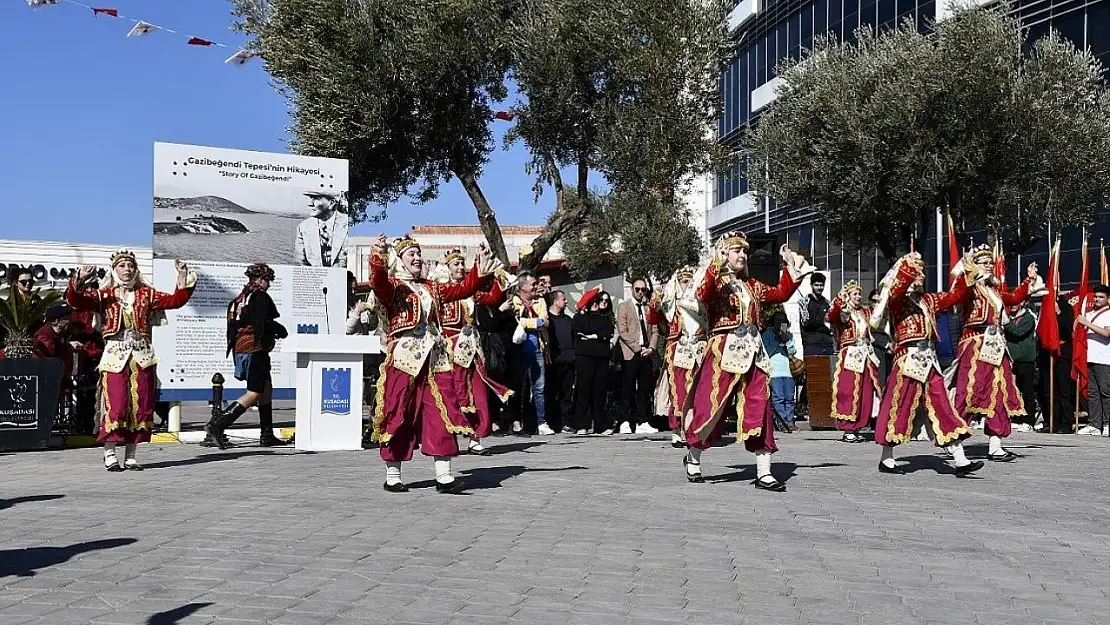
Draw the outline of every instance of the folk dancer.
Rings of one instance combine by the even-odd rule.
[[[1003,328],[1009,321],[1008,308],[1026,302],[1032,292],[1041,288],[1036,262],[1028,266],[1026,279],[1013,291],[1006,290],[993,275],[995,255],[987,245],[981,245],[970,252],[977,280],[968,290],[963,303],[963,331],[957,348],[954,384],[954,408],[968,423],[974,418],[983,418],[985,433],[989,436],[988,459],[997,462],[1010,462],[1018,455],[1003,448],[1002,439],[1010,437],[1012,430],[1011,417],[1025,415],[1024,402],[1015,382],[1012,365]]]
[[[460,283],[440,284],[425,279],[421,247],[410,235],[396,239],[391,247],[383,234],[375,242],[370,262],[370,285],[388,317],[388,336],[386,356],[376,388],[376,410],[372,439],[380,442],[380,454],[386,465],[386,480],[382,488],[389,492],[400,493],[409,490],[401,478],[401,463],[412,459],[414,449],[419,446],[423,454],[434,457],[437,493],[458,493],[463,484],[452,476],[450,461],[459,451],[455,435],[472,435],[474,431],[463,414],[456,392],[450,352],[441,330],[439,312],[443,303],[472,297],[478,290],[480,279],[500,267],[480,250],[479,257]]]
[[[279,439],[273,432],[272,380],[270,355],[279,339],[288,337],[287,329],[276,320],[281,316],[267,291],[275,277],[273,269],[262,263],[250,265],[245,272],[248,281],[238,296],[229,303],[227,310],[227,354],[234,354],[235,378],[246,383],[246,392],[222,411],[215,414],[205,426],[207,441],[225,450],[229,444],[224,432],[252,406],[257,405],[260,425],[260,446],[269,447],[289,445],[287,441]]]
[[[843,442],[858,443],[865,440],[860,433],[870,423],[879,390],[879,360],[872,345],[870,326],[871,310],[862,306],[862,287],[854,279],[843,286],[838,295],[833,301],[827,317],[835,333],[838,345],[838,356],[834,375],[833,396],[833,414]]]
[[[969,436],[968,424],[953,409],[940,368],[936,351],[936,316],[956,306],[965,298],[968,285],[966,278],[957,280],[947,293],[924,293],[925,276],[923,262],[919,253],[912,253],[900,259],[882,281],[883,288],[879,303],[872,312],[871,323],[873,328],[880,324],[887,310],[896,346],[891,372],[886,385],[877,420],[875,440],[883,449],[878,472],[899,475],[906,472],[894,462],[894,447],[910,440],[916,414],[923,398],[928,420],[927,424],[938,447],[947,447],[955,460],[957,476],[966,476],[984,467],[981,461],[970,462],[966,457],[961,441]]]
[[[754,483],[757,488],[780,492],[786,489],[771,473],[771,454],[776,451],[769,383],[770,363],[762,342],[760,328],[760,309],[764,305],[786,302],[796,290],[802,278],[814,269],[783,245],[781,253],[785,266],[777,286],[772,287],[747,276],[748,242],[743,232],[732,232],[722,237],[696,291],[697,298],[707,309],[710,331],[705,359],[695,388],[692,413],[685,418],[685,431],[690,450],[683,460],[688,482],[703,482],[700,460],[703,452],[723,435],[725,409],[735,397],[737,414],[737,436],[756,457],[757,478]]]
[[[491,453],[481,445],[481,439],[490,435],[492,425],[490,415],[488,387],[502,403],[507,403],[513,392],[491,379],[487,374],[479,335],[476,325],[476,306],[499,306],[504,300],[501,280],[488,275],[483,281],[482,288],[470,298],[451,301],[441,298],[439,316],[444,336],[447,340],[453,367],[454,389],[461,405],[461,410],[473,430],[468,447],[468,453],[485,456]],[[437,283],[460,284],[466,279],[467,269],[465,257],[461,249],[455,247],[446,253],[439,267],[444,267],[447,275],[439,278]]]
[[[196,284],[196,277],[182,261],[175,261],[176,283],[174,293],[159,292],[147,283],[139,271],[135,254],[125,250],[114,253],[110,261],[111,267],[98,289],[89,285],[97,270],[90,266],[82,267],[70,282],[65,295],[67,303],[76,310],[97,313],[103,321],[101,331],[106,345],[98,368],[101,373],[103,416],[98,438],[104,445],[104,466],[108,471],[143,470],[136,460],[137,444],[150,441],[157,390],[156,358],[151,345],[151,327],[165,323],[164,311],[183,307],[188,303]],[[125,460],[121,469],[115,449],[121,442],[125,447]]]
[[[660,308],[668,324],[665,348],[665,383],[669,387],[668,418],[672,434],[671,447],[687,448],[684,422],[686,414],[691,408],[692,391],[700,370],[707,343],[707,319],[704,305],[696,298],[696,289],[692,288],[695,269],[687,266],[679,269],[666,285],[660,303]]]

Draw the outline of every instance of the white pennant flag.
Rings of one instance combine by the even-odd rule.
[[[225,63],[233,64],[239,67],[243,66],[252,60],[257,54],[244,49],[241,49],[230,57],[225,60]]]
[[[154,30],[158,28],[157,26],[143,21],[138,21],[128,34],[127,37],[140,37],[149,35]]]
[[[28,5],[32,8],[36,9],[42,6],[51,5],[56,5],[58,2],[58,0],[27,0]]]

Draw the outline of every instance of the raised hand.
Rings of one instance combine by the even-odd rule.
[[[76,278],[76,282],[80,284],[88,282],[90,278],[96,274],[96,268],[92,266],[83,266],[77,271]]]
[[[180,260],[175,260],[175,269],[178,276],[185,276],[188,272],[188,265],[184,261]]]
[[[1038,269],[1038,265],[1035,261],[1028,266],[1027,271],[1027,277],[1035,279],[1039,274]]]
[[[374,250],[380,253],[385,253],[388,251],[389,245],[387,237],[384,233],[380,233],[376,239],[373,245]]]

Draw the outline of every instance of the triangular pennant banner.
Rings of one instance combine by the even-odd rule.
[[[225,60],[225,63],[232,64],[241,67],[246,64],[257,55],[245,49],[241,49],[230,57]]]
[[[28,4],[31,8],[36,9],[40,7],[50,5],[54,5],[58,4],[58,0],[27,0]]]
[[[213,42],[199,37],[190,37],[187,43],[188,45],[203,46],[209,46],[213,45]]]
[[[99,8],[93,7],[92,10],[94,17],[102,14],[117,18],[119,17],[118,10],[113,8]]]
[[[154,30],[158,28],[157,26],[143,21],[138,21],[126,36],[131,37],[141,37],[149,35]]]

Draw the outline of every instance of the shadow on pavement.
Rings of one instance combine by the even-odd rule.
[[[144,463],[143,467],[149,470],[201,464],[239,459],[243,457],[270,455],[278,455],[273,451],[268,451],[256,450],[254,451],[205,453],[190,458],[179,460],[149,463]]]
[[[955,475],[955,469],[945,458],[935,455],[920,455],[898,458],[902,467],[908,474],[924,470],[932,470],[939,474],[946,475]],[[965,476],[965,479],[979,479],[976,475]]]
[[[487,448],[490,452],[490,455],[498,455],[519,452],[526,452],[535,447],[543,446],[547,442],[521,442],[519,443],[512,443],[496,445],[492,445]]]
[[[459,479],[463,480],[465,486],[464,491],[480,490],[496,488],[501,488],[505,481],[519,476],[525,473],[536,473],[587,470],[587,467],[579,466],[574,466],[555,468],[527,468],[522,466],[512,465],[497,467],[481,467],[462,471]],[[434,479],[408,484],[411,489],[432,488],[436,487]]]
[[[772,475],[780,482],[785,484],[796,475],[797,469],[815,469],[848,466],[842,463],[822,463],[810,465],[799,465],[788,462],[774,462],[771,467]],[[752,465],[731,465],[726,468],[742,469],[736,472],[722,475],[705,475],[706,481],[712,483],[723,483],[730,482],[753,481],[757,478],[754,462]]]
[[[32,502],[47,501],[59,499],[64,497],[64,495],[33,495],[29,496],[25,496],[8,499],[0,499],[0,510],[6,509],[18,504]]]
[[[182,619],[191,615],[201,609],[213,605],[210,601],[202,603],[190,603],[175,609],[157,613],[147,619],[146,625],[175,625]]]
[[[138,541],[134,538],[115,538],[79,543],[64,547],[36,547],[24,549],[0,550],[0,578],[11,576],[29,577],[35,575],[35,571],[64,563],[76,556],[88,552],[114,548],[132,544]]]

